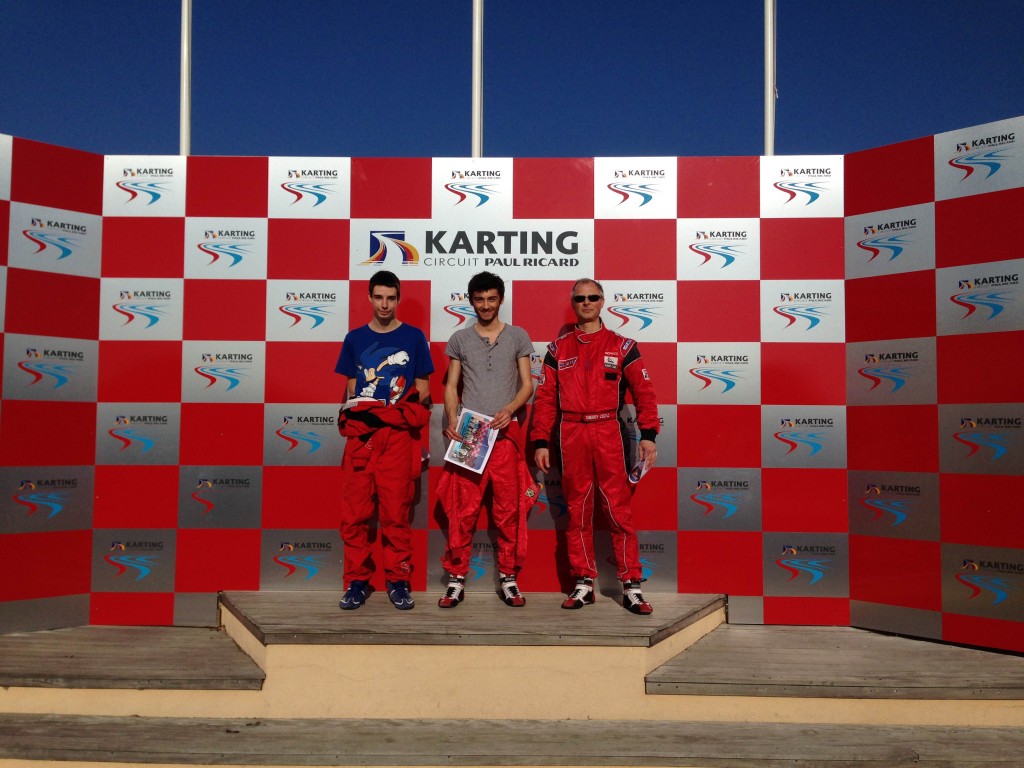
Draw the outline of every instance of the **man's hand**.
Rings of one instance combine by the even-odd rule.
[[[548,448],[536,448],[534,457],[536,466],[546,473],[550,470],[550,452]]]
[[[505,428],[511,423],[513,414],[506,406],[498,411],[494,416],[490,424],[491,429],[499,430]]]
[[[648,440],[640,440],[638,446],[638,458],[644,461],[647,468],[650,469],[656,461],[657,455],[657,448],[655,442]]]

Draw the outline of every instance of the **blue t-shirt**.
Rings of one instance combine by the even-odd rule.
[[[356,381],[354,397],[369,397],[393,404],[403,397],[408,389],[413,386],[415,379],[425,377],[434,371],[426,338],[421,329],[404,323],[394,330],[386,333],[375,332],[367,324],[355,329],[346,334],[335,371]]]

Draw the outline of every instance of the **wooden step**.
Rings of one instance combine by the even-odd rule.
[[[33,761],[88,763],[292,766],[674,766],[746,768],[778,768],[797,765],[807,768],[899,768],[906,766],[941,768],[1020,768],[1024,759],[1024,731],[1018,728],[951,728],[928,726],[883,726],[637,721],[492,720],[460,721],[441,719],[262,720],[0,715],[0,756],[6,768],[31,767]]]

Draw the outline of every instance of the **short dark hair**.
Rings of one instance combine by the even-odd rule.
[[[396,289],[398,298],[400,298],[401,292],[401,284],[399,278],[392,272],[386,270],[382,270],[375,273],[369,280],[368,294],[372,296],[374,288],[378,286],[391,287]]]
[[[470,280],[468,286],[468,295],[471,300],[474,292],[484,292],[492,289],[496,289],[500,298],[504,300],[505,292],[505,285],[503,280],[498,275],[485,271],[475,274]]]
[[[594,284],[603,296],[604,292],[604,288],[596,279],[585,277],[577,280],[573,285],[571,289],[571,295],[575,293],[576,289],[583,284]]]

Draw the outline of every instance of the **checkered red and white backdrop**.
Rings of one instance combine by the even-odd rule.
[[[90,623],[212,624],[218,589],[339,590],[341,550],[337,530],[341,443],[334,421],[344,381],[332,371],[344,332],[369,318],[365,279],[380,267],[394,270],[404,281],[400,317],[426,330],[434,354],[433,399],[440,403],[446,339],[473,316],[464,292],[470,274],[489,268],[509,284],[504,317],[528,330],[538,354],[572,317],[567,300],[571,280],[592,274],[606,286],[606,324],[639,340],[656,386],[663,423],[659,465],[641,482],[634,500],[649,591],[725,592],[732,622],[852,625],[1024,651],[1024,436],[1021,431],[1024,331],[1021,246],[1016,224],[1024,205],[1024,163],[1018,118],[848,155],[690,158],[483,159],[108,157],[0,136],[0,296],[5,298],[0,426],[0,631]],[[529,592],[562,589],[567,573],[558,539],[566,510],[553,472],[530,519],[530,555],[520,583]],[[414,589],[438,592],[443,535],[435,517],[433,488],[441,468],[437,406],[413,527],[418,550]],[[475,543],[474,587],[491,588],[494,543],[482,532]]]

